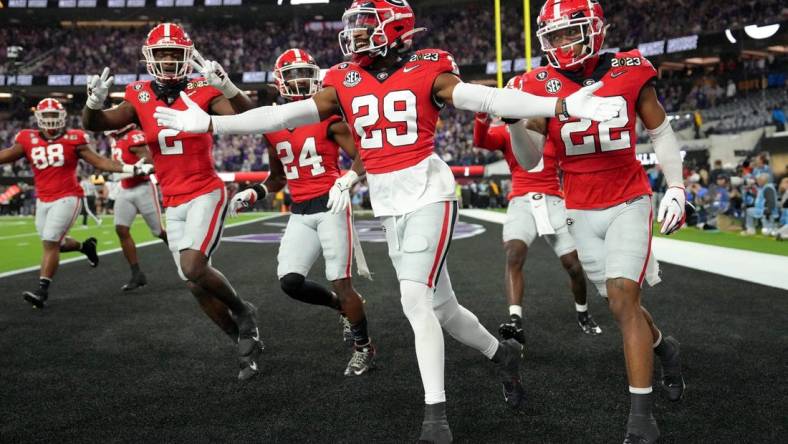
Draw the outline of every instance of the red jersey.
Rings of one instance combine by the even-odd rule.
[[[15,139],[15,143],[19,143],[23,148],[26,156],[32,167],[37,198],[44,202],[51,202],[69,196],[75,196],[81,198],[84,194],[78,182],[76,173],[79,157],[77,150],[78,146],[89,144],[89,136],[83,130],[68,130],[58,138],[51,140],[43,138],[39,130],[27,129],[19,132]]]
[[[346,62],[333,67],[327,72],[322,86],[335,88],[343,115],[353,130],[353,134],[366,170],[373,174],[378,174],[401,170],[417,164],[429,156],[434,151],[434,136],[439,113],[443,105],[436,102],[432,92],[433,84],[437,76],[443,73],[460,73],[450,53],[435,49],[426,49],[404,56],[401,63],[385,71],[371,72],[354,63]]]
[[[604,123],[583,119],[550,118],[547,122],[546,149],[554,149],[563,173],[563,185],[566,196],[566,207],[572,209],[587,209],[604,208],[616,205],[641,195],[652,194],[644,169],[635,157],[637,136],[635,130],[637,118],[636,104],[641,91],[657,74],[650,62],[642,56],[638,50],[627,52],[601,55],[593,73],[571,73],[545,66],[523,75],[523,91],[542,96],[556,96],[564,98],[580,89],[583,85],[598,81],[604,82],[603,87],[594,93],[599,96],[623,97],[627,103],[620,116]]]
[[[282,163],[291,195],[294,202],[299,203],[327,194],[339,176],[338,160],[340,147],[334,140],[329,137],[329,129],[332,124],[343,121],[340,117],[334,116],[319,123],[303,126],[292,130],[286,129],[264,135],[270,149],[271,155],[276,155]]]
[[[474,146],[480,148],[496,151],[502,151],[505,159],[510,169],[512,177],[512,190],[507,199],[511,199],[533,192],[563,197],[558,179],[557,162],[554,150],[545,148],[542,159],[537,166],[527,171],[521,167],[514,156],[510,134],[506,125],[490,127],[489,123],[475,119],[474,133]]]
[[[137,155],[132,152],[131,148],[137,146],[146,146],[145,134],[139,130],[132,130],[123,135],[121,138],[117,139],[113,151],[113,158],[118,161],[123,163],[132,165],[137,163],[140,159]],[[125,189],[133,188],[149,181],[149,176],[135,176],[137,177],[126,178],[121,180],[121,187]]]
[[[157,98],[150,81],[137,81],[126,86],[125,100],[134,106],[136,114],[151,153],[157,179],[160,184],[165,207],[177,206],[209,192],[224,186],[215,170],[212,154],[213,138],[211,134],[195,134],[159,127],[153,115],[157,106],[168,106],[165,102]],[[189,80],[184,91],[204,110],[208,110],[211,102],[214,98],[221,95],[220,91],[208,85],[203,78]],[[178,110],[185,110],[186,106],[179,96],[169,107]]]

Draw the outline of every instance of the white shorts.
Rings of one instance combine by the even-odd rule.
[[[36,201],[36,210],[35,223],[36,229],[42,241],[47,241],[61,243],[81,211],[82,203],[82,199],[75,196],[67,196],[51,202]]]
[[[606,279],[625,278],[641,284],[647,277],[650,285],[655,285],[659,280],[658,264],[651,253],[652,208],[650,196],[642,196],[624,203],[608,208],[596,210],[567,210],[569,217],[569,230],[575,240],[580,261],[587,275],[602,296],[607,296]]]
[[[208,258],[214,253],[220,242],[227,209],[226,189],[222,187],[211,192],[199,196],[183,204],[166,209],[166,219],[169,248],[176,256],[180,251],[188,249],[199,251]]]
[[[557,196],[534,193],[530,193],[510,200],[507,212],[507,217],[503,227],[503,241],[520,240],[530,247],[534,240],[540,235],[537,226],[536,216],[531,204],[531,199],[544,199],[546,204],[544,208],[544,222],[551,226],[556,234],[544,234],[544,238],[553,249],[556,255],[560,257],[570,253],[576,249],[575,242],[567,227],[567,219],[566,210],[563,199]]]
[[[447,256],[458,214],[457,201],[443,201],[429,204],[403,216],[391,216],[383,217],[382,221],[388,245],[389,255],[397,273],[398,281],[408,280],[426,284],[431,288],[435,287]]]
[[[345,212],[338,214],[327,212],[306,215],[298,214],[291,214],[279,248],[277,273],[279,278],[291,273],[295,273],[306,276],[322,251],[325,263],[325,275],[327,280],[333,281],[350,277],[353,254],[353,237],[351,207],[348,207]]]
[[[163,232],[160,208],[157,191],[153,183],[147,182],[128,189],[123,188],[119,190],[115,198],[114,209],[114,215],[115,225],[129,227],[131,226],[137,214],[141,214],[152,234],[157,237]]]

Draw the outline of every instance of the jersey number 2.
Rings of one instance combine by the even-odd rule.
[[[572,156],[590,154],[601,150],[603,152],[621,150],[630,148],[631,144],[630,132],[625,128],[629,122],[628,107],[624,106],[618,117],[598,124],[598,136],[592,132],[581,136],[580,134],[585,133],[592,127],[593,122],[588,119],[564,123],[560,128],[561,138],[566,148],[566,156]],[[619,131],[618,138],[613,138],[613,131]],[[564,121],[564,117],[559,118]]]
[[[169,145],[167,139],[176,137],[179,133],[179,131],[172,129],[161,129],[158,134],[158,139],[160,150],[162,155],[176,155],[183,154],[183,146],[182,141],[178,140],[174,140]]]

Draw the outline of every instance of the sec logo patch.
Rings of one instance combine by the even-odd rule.
[[[344,86],[350,88],[355,86],[359,84],[362,79],[360,74],[356,71],[351,71],[346,74],[343,83]]]
[[[552,94],[556,94],[561,89],[562,85],[561,81],[557,79],[550,79],[546,84],[545,88],[548,93]]]

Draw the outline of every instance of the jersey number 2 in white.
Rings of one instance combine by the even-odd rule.
[[[167,139],[176,137],[179,133],[179,131],[172,129],[161,129],[158,134],[158,139],[160,150],[162,155],[176,155],[183,154],[183,146],[182,141],[178,140],[174,140],[169,145]]]
[[[566,155],[571,156],[589,154],[599,151],[597,147],[603,152],[627,149],[631,146],[631,141],[630,132],[625,128],[629,122],[628,107],[623,107],[618,117],[605,122],[600,122],[598,126],[598,141],[594,134],[590,133],[582,136],[576,144],[572,136],[581,133],[587,132],[592,126],[593,122],[588,119],[564,123],[561,127],[561,137],[566,148]],[[614,140],[612,136],[612,131],[619,131],[619,137]],[[562,121],[566,118],[561,117]]]
[[[318,155],[316,147],[316,142],[314,137],[308,137],[305,141],[300,153],[297,166],[293,164],[295,157],[290,143],[286,141],[277,143],[276,150],[284,167],[285,175],[288,180],[299,179],[299,174],[298,167],[304,168],[311,166],[312,168],[310,172],[313,177],[322,174],[326,171],[322,163],[322,156]]]
[[[409,90],[391,91],[383,97],[382,115],[392,124],[405,123],[406,127],[403,134],[400,128],[392,127],[367,131],[371,127],[376,125],[380,119],[381,112],[379,98],[373,95],[358,96],[354,98],[351,105],[353,114],[355,115],[364,108],[368,109],[366,115],[357,115],[354,122],[354,129],[361,138],[361,149],[378,149],[384,147],[384,135],[389,144],[395,147],[410,145],[416,142],[418,138],[417,123],[418,119],[415,94]]]

